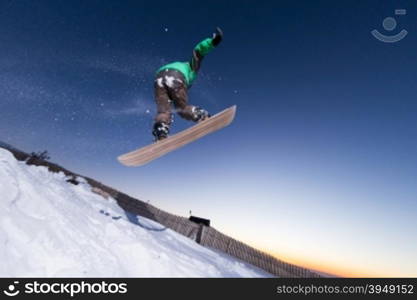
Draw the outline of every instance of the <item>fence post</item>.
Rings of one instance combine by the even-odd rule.
[[[203,224],[199,224],[199,227],[196,239],[196,242],[199,244],[201,244],[201,242],[203,235],[204,230],[204,226]]]

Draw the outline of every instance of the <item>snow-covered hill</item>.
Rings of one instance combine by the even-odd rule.
[[[262,277],[270,275],[256,268],[223,254],[204,248],[191,240],[146,218],[135,216],[134,223],[119,206],[114,199],[106,199],[92,192],[90,186],[85,182],[78,185],[67,183],[64,173],[51,173],[44,167],[29,166],[16,160],[8,150],[0,149],[0,277],[161,277]]]
[[[10,145],[0,140],[0,148],[13,149],[15,148]]]

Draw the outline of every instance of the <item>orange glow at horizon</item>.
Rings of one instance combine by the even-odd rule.
[[[310,260],[303,258],[296,257],[287,255],[283,255],[282,253],[272,253],[270,252],[268,253],[276,258],[295,265],[306,268],[332,275],[339,277],[387,277],[380,274],[375,274],[377,273],[364,270],[353,269],[350,267],[340,265],[336,266],[325,262],[316,262],[318,261],[313,262]]]
[[[281,248],[279,252],[274,249],[269,245],[258,240],[253,239],[245,233],[239,235],[237,231],[232,231],[228,234],[243,241],[247,244],[282,261],[293,264],[297,266],[328,274],[329,276],[344,277],[375,278],[382,277],[390,277],[394,275],[381,274],[381,271],[371,271],[371,270],[354,266],[348,262],[340,263],[328,261],[324,258],[314,258],[289,248],[285,249]]]

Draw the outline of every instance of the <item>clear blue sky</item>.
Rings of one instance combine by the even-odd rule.
[[[417,276],[417,104],[416,100],[417,82],[417,4],[413,1],[234,1],[49,1],[0,0],[0,139],[28,151],[49,150],[52,160],[70,169],[95,178],[169,211],[186,216],[188,212],[212,219],[214,227],[287,260],[342,275]],[[164,63],[188,59],[195,44],[212,33],[216,26],[222,27],[225,35],[223,43],[205,58],[199,77],[190,91],[190,101],[215,113],[235,103],[238,107],[237,117],[231,126],[141,168],[124,168],[115,160],[118,155],[150,143],[152,121],[155,110],[152,90],[154,71]],[[373,29],[390,36],[404,29],[409,33],[403,40],[392,44],[380,42],[370,34]],[[391,32],[385,30],[382,23],[386,17],[394,17],[398,26]],[[191,125],[176,117],[173,132]],[[395,9],[407,9],[407,15],[395,15]]]

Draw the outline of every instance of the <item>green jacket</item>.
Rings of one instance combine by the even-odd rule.
[[[179,71],[183,74],[186,81],[187,87],[191,86],[197,75],[202,60],[214,47],[212,38],[207,38],[196,45],[193,52],[193,56],[190,62],[174,62],[163,66],[157,70],[157,73],[164,70],[171,69]]]

